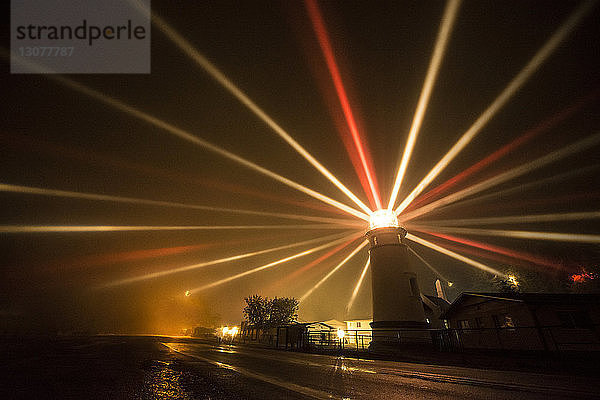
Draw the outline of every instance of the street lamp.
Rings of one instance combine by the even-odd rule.
[[[345,332],[343,329],[339,328],[337,330],[337,336],[340,343],[340,348],[344,349],[343,348],[344,343],[343,340],[345,336]]]

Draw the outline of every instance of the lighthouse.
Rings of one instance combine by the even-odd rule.
[[[430,337],[424,329],[427,327],[417,277],[409,262],[408,249],[405,243],[406,230],[400,226],[397,218],[392,210],[379,210],[370,215],[369,228],[366,234],[369,244],[372,285],[372,298],[373,320],[371,324],[373,335],[372,349],[385,344],[395,345],[401,343],[430,343]]]

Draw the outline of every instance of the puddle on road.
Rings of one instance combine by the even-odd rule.
[[[171,361],[163,361],[155,360],[148,366],[148,373],[144,383],[144,399],[171,399],[184,400],[191,399],[183,386],[184,377],[182,372],[175,367],[175,362]]]

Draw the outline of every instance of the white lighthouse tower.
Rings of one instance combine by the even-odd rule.
[[[425,329],[427,327],[416,274],[411,268],[408,257],[408,249],[404,242],[407,231],[399,225],[396,215],[390,210],[378,210],[372,214],[369,223],[369,229],[366,233],[370,246],[370,258],[372,282],[373,334],[372,348],[376,348],[381,345],[395,345],[399,343],[427,343],[431,341]]]

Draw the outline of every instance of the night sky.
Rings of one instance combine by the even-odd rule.
[[[299,297],[348,254],[350,247],[294,278],[281,280],[326,252],[313,254],[188,297],[185,291],[308,249],[310,245],[108,289],[101,286],[113,281],[332,234],[341,230],[282,229],[264,230],[0,234],[0,316],[7,331],[169,332],[218,319],[227,324],[240,323],[243,297],[253,294]],[[0,183],[221,207],[339,218],[348,218],[343,212],[67,87],[45,75],[11,75],[6,56],[2,60],[2,128],[0,132]],[[368,201],[344,145],[343,114],[303,1],[191,2],[152,1],[152,12],[165,20],[361,199]],[[358,127],[368,146],[383,201],[387,203],[424,80],[444,8],[445,2],[329,2],[319,3]],[[399,198],[403,199],[469,127],[581,2],[516,1],[467,1],[462,3]],[[173,44],[160,30],[153,27],[151,75],[70,75],[66,77],[119,100],[312,189],[352,206],[349,200],[284,141]],[[597,133],[600,126],[600,7],[596,6],[549,58],[426,190],[432,189],[533,128],[539,127],[571,107],[573,111],[530,141],[451,190],[466,187]],[[164,207],[0,192],[1,225],[294,225],[311,222]],[[490,189],[485,194],[587,167],[567,179],[463,207],[457,206],[425,216],[419,221],[532,214],[598,211],[600,148],[596,146]],[[350,315],[344,309],[368,255],[365,249],[301,305],[300,317],[306,320],[369,316],[370,312],[370,281],[367,277]],[[569,271],[599,265],[600,245],[473,236],[473,240],[527,252],[556,261]],[[465,290],[491,290],[491,275],[418,245],[412,247],[454,283],[450,298]],[[598,219],[480,227],[599,235]],[[463,253],[505,272],[507,268],[543,271],[544,266],[487,259]],[[414,259],[423,292],[433,295],[435,276]],[[5,16],[3,48],[7,49],[9,23]]]

